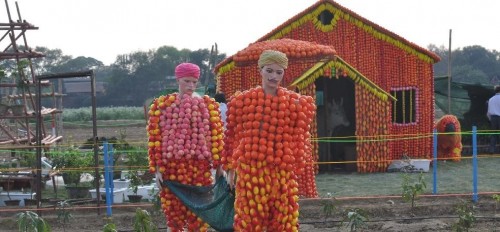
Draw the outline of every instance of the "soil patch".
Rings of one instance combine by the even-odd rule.
[[[452,231],[452,226],[459,220],[455,208],[460,204],[470,202],[471,197],[446,197],[425,196],[418,198],[416,206],[412,208],[410,203],[402,201],[400,197],[368,198],[319,199],[300,199],[300,231],[311,232],[342,231],[350,231],[343,222],[345,213],[357,209],[367,215],[366,227],[357,231],[386,231],[390,232],[405,231]],[[102,231],[103,226],[107,223],[106,210],[102,209],[99,216],[94,205],[81,205],[80,208],[70,211],[73,217],[65,226],[57,219],[57,210],[43,211],[43,216],[49,223],[54,231],[80,231],[84,232],[97,231]],[[474,206],[474,214],[477,220],[473,227],[470,231],[490,231],[500,226],[500,222],[496,216],[496,203],[491,196],[483,195]],[[136,208],[141,208],[153,212],[151,204],[143,203],[139,205],[134,205],[125,203],[117,205],[113,209],[111,218],[117,226],[118,231],[132,231]],[[2,226],[2,231],[11,232],[17,231],[14,216],[15,212],[1,211],[0,216],[0,222]],[[160,231],[166,231],[164,217],[161,213],[153,213],[154,222],[160,227]],[[325,205],[333,202],[335,208],[329,217],[324,210]],[[4,209],[16,210],[16,208],[6,207]]]

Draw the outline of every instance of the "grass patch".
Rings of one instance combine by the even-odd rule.
[[[316,183],[319,195],[324,196],[330,194],[335,197],[377,196],[401,196],[402,192],[403,173],[396,172],[390,173],[342,173],[322,174],[316,175]],[[437,194],[467,193],[469,194],[473,192],[472,174],[472,159],[465,157],[459,162],[449,162],[439,161],[437,172]],[[500,191],[500,183],[498,180],[497,170],[500,165],[500,159],[496,157],[478,157],[478,192],[496,192]],[[433,188],[433,167],[432,163],[429,172],[423,174],[427,187],[422,194],[432,194]],[[46,187],[42,195],[45,198],[55,197],[52,187]],[[59,198],[66,196],[66,191],[63,186],[59,186],[58,193]],[[420,174],[416,173],[410,173],[411,177],[415,178]],[[118,166],[114,169],[118,170]]]
[[[146,122],[143,118],[142,120],[98,120],[97,123],[97,128],[101,127],[103,128],[118,127],[125,128],[129,127],[144,126],[145,128]],[[83,121],[70,121],[66,122],[65,120],[64,124],[64,128],[68,129],[81,128],[92,128],[93,126],[91,122]]]
[[[368,196],[389,195],[401,196],[402,192],[402,187],[403,173],[394,172],[390,173],[344,173],[322,174],[317,175],[316,180],[317,188],[320,196],[325,196],[329,193],[336,197]],[[438,161],[437,176],[437,194],[458,193],[472,193],[473,189],[473,178],[472,174],[473,166],[471,157],[463,157],[462,161],[458,162],[452,162]],[[497,170],[500,165],[500,159],[497,157],[478,157],[478,192],[491,192],[500,191],[500,183],[498,180]],[[433,167],[431,163],[430,171],[424,174],[424,176],[427,187],[422,194],[432,194],[433,188]],[[411,173],[410,175],[418,176],[418,173]]]
[[[144,107],[97,107],[96,110],[96,114],[97,120],[145,120]],[[79,121],[88,122],[92,120],[92,107],[83,107],[74,109],[70,108],[64,109],[63,114],[63,122],[77,122]]]

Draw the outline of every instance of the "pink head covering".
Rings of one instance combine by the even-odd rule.
[[[175,69],[175,75],[177,79],[183,78],[186,77],[193,77],[197,79],[199,79],[200,75],[200,68],[196,64],[188,63],[180,63]]]

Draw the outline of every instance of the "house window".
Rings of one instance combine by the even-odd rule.
[[[318,20],[324,25],[331,25],[332,21],[334,17],[333,13],[328,10],[323,10],[318,16]]]
[[[405,124],[410,123],[416,123],[416,89],[412,88],[407,88],[403,89],[391,90],[391,95],[398,100],[392,104],[392,122],[395,123]]]

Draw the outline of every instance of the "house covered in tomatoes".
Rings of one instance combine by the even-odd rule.
[[[290,60],[282,85],[315,98],[317,106],[317,117],[312,128],[312,133],[315,144],[315,157],[320,162],[319,171],[333,171],[340,169],[362,172],[384,172],[392,160],[399,159],[404,155],[414,158],[430,158],[432,154],[432,133],[434,122],[434,98],[433,64],[440,60],[437,55],[416,45],[330,0],[321,0],[290,19],[252,44],[218,64],[215,69],[218,91],[230,96],[236,92],[250,88],[260,84],[260,78],[256,64],[261,51],[267,49],[275,49],[286,53]],[[351,161],[346,163],[340,161]]]

